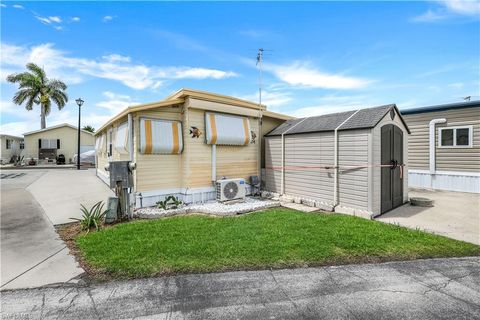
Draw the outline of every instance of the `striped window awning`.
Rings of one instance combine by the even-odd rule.
[[[180,121],[174,121],[155,119],[140,118],[140,152],[143,154],[181,154],[183,147],[182,126]]]
[[[120,153],[124,153],[122,154],[128,153],[128,123],[124,122],[117,127],[117,130],[115,138],[115,149]]]
[[[247,145],[250,143],[251,139],[250,123],[247,117],[229,115],[214,113],[206,113],[206,117],[205,121],[206,127],[206,140],[207,144],[218,145]]]

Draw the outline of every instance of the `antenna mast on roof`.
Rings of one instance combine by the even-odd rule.
[[[263,57],[264,49],[259,47],[256,59],[256,64],[259,70],[259,103],[260,107],[262,103],[262,70],[263,72],[262,67]]]

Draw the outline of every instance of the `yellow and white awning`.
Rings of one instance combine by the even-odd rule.
[[[128,153],[128,123],[127,122],[120,124],[117,128],[117,130],[115,138],[115,149],[120,153]]]
[[[218,145],[248,145],[251,140],[251,135],[249,119],[245,117],[213,113],[206,113],[206,117],[205,121],[206,127],[206,140],[207,144]]]
[[[177,121],[173,121],[153,119],[148,119],[140,118],[140,152],[143,154],[180,154],[183,149],[182,129],[181,122]]]

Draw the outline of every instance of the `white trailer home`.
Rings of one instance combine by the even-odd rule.
[[[283,195],[291,196],[304,201],[314,202],[316,206],[328,210],[368,217],[379,215],[403,204],[408,201],[407,162],[408,138],[409,130],[396,106],[392,104],[378,107],[312,117],[290,120],[282,124],[266,135],[265,144],[265,172],[266,190]]]

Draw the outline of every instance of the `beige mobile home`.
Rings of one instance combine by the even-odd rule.
[[[411,130],[408,153],[409,163],[409,183],[411,187],[428,188],[455,191],[480,193],[480,101],[464,102],[411,109],[403,111],[404,117]]]
[[[399,206],[408,201],[408,190],[407,177],[404,173],[407,167],[408,128],[395,105],[388,105],[379,107],[292,120],[286,122],[266,135],[265,145],[266,175],[266,190],[280,194],[290,196],[296,199],[313,203],[320,208],[367,217],[376,216]]]
[[[67,163],[71,163],[77,151],[78,128],[66,123],[39,130],[29,132],[24,134],[25,140],[25,150],[24,154],[27,159],[33,158],[39,160],[39,162],[55,162],[55,160],[60,154],[64,155]],[[95,139],[93,134],[85,130],[81,130],[81,152],[89,151],[94,149]]]
[[[20,156],[24,155],[24,138],[16,136],[4,134],[0,134],[0,142],[1,146],[0,163],[5,164],[10,162],[14,156],[20,157]]]
[[[121,160],[130,160],[137,164],[133,173],[135,201],[135,207],[151,206],[168,195],[175,195],[187,203],[215,199],[216,193],[213,182],[222,178],[243,178],[247,183],[252,175],[260,177],[261,167],[261,147],[264,134],[291,117],[267,111],[265,107],[255,103],[231,97],[183,88],[163,101],[129,107],[109,121],[96,132],[97,175],[108,184],[109,174],[104,168],[110,161]]]

